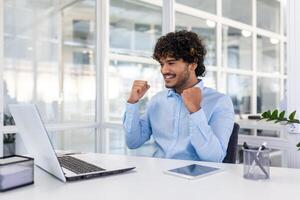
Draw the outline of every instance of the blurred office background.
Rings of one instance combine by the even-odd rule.
[[[207,67],[207,74],[203,80],[206,85],[229,95],[233,101],[237,119],[245,119],[247,115],[260,113],[268,109],[285,108],[286,78],[286,0],[121,0],[1,0],[3,6],[0,18],[4,25],[0,35],[3,39],[3,65],[0,69],[2,73],[2,122],[5,126],[1,130],[2,134],[15,132],[11,122],[7,104],[21,102],[29,102],[37,104],[45,123],[52,125],[51,138],[56,149],[113,153],[151,156],[153,149],[151,140],[138,150],[128,150],[125,145],[122,119],[125,103],[129,94],[133,80],[138,79],[149,80],[151,88],[142,102],[143,108],[154,94],[164,88],[159,66],[151,57],[154,44],[159,37],[168,31],[185,29],[195,31],[204,40],[208,51],[205,63]],[[239,134],[257,137],[280,137],[279,131],[272,131],[252,129],[241,129]],[[272,164],[280,166],[280,151],[275,149],[274,154],[279,156]]]

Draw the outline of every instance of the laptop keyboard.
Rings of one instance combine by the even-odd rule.
[[[63,167],[77,174],[81,174],[95,172],[106,170],[104,169],[99,167],[92,164],[86,162],[82,160],[69,156],[61,156],[63,157],[58,157],[59,162],[61,165]]]

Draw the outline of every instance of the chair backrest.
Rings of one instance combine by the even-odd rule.
[[[223,158],[223,163],[235,163],[236,161],[237,148],[238,138],[238,134],[240,126],[236,123],[234,123],[234,125],[231,136],[230,137],[227,149],[227,153],[224,159]]]

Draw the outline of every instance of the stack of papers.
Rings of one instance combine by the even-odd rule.
[[[33,183],[33,160],[29,160],[25,158],[21,157],[8,157],[10,158],[6,158],[0,159],[0,191],[3,191],[12,188],[31,183]]]

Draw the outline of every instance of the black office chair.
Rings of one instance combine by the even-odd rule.
[[[238,134],[240,126],[236,123],[234,123],[234,125],[232,133],[230,137],[227,149],[227,153],[224,159],[223,158],[223,163],[236,163],[237,146],[238,140]]]

